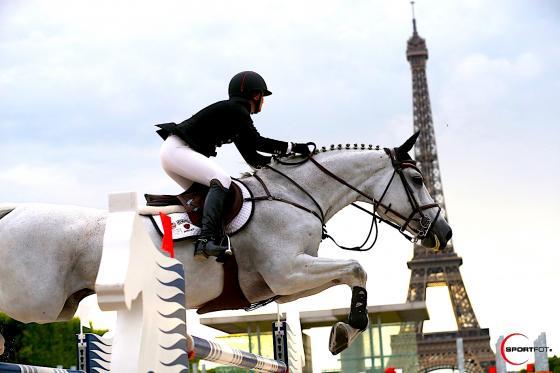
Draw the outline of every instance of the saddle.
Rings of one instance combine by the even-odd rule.
[[[173,212],[182,211],[187,213],[191,223],[196,226],[201,226],[202,215],[205,199],[208,192],[209,188],[201,184],[195,183],[188,189],[179,195],[164,195],[144,194],[147,206],[156,207],[181,206],[185,209],[174,210]],[[224,225],[229,225],[239,213],[242,207],[244,200],[243,194],[237,183],[231,182],[230,191],[227,198],[223,219]]]

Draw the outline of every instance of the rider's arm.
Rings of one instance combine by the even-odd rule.
[[[235,138],[234,142],[240,153],[247,163],[254,167],[259,167],[264,165],[270,163],[272,157],[260,155],[257,151],[257,140],[260,136],[259,137],[255,129],[256,135],[253,133],[241,133]]]
[[[257,131],[256,150],[267,153],[274,154],[283,155],[288,154],[291,150],[291,143],[286,142],[272,139],[260,136]]]
[[[239,124],[239,131],[234,141],[234,142],[244,159],[252,166],[261,166],[270,163],[271,157],[264,156],[258,153],[257,151],[273,154],[286,154],[290,149],[290,143],[285,142],[262,137],[254,126],[250,118],[243,118]]]

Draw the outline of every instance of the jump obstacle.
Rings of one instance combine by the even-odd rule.
[[[100,309],[104,311],[117,311],[117,321],[113,339],[105,338],[92,334],[78,334],[78,370],[69,370],[0,363],[0,372],[67,373],[184,373],[189,372],[189,358],[198,358],[207,361],[249,369],[260,372],[291,373],[302,373],[302,351],[289,350],[289,339],[299,339],[293,334],[300,332],[298,325],[293,332],[285,321],[273,322],[273,338],[275,359],[270,359],[208,340],[187,334],[185,299],[185,275],[182,263],[165,255],[154,246],[137,213],[136,193],[119,193],[109,195],[109,210],[104,237],[102,258],[95,286]]]
[[[137,213],[136,193],[121,193],[109,195],[109,212],[104,237],[102,258],[95,288],[100,308],[107,311],[117,311],[117,322],[114,339],[109,356],[106,352],[103,360],[110,360],[110,364],[99,359],[97,363],[109,370],[95,370],[95,372],[188,372],[188,355],[214,362],[251,369],[262,372],[287,372],[296,373],[301,372],[301,360],[288,352],[287,339],[291,329],[283,322],[274,323],[275,360],[266,358],[187,334],[185,302],[185,275],[182,263],[163,254],[152,242]]]

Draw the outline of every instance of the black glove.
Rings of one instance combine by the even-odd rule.
[[[308,155],[311,153],[307,144],[299,143],[293,143],[292,150],[293,152],[298,153],[302,155]]]

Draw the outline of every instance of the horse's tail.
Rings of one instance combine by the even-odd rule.
[[[10,204],[0,204],[0,219],[7,215],[11,212],[16,208],[16,205]]]

